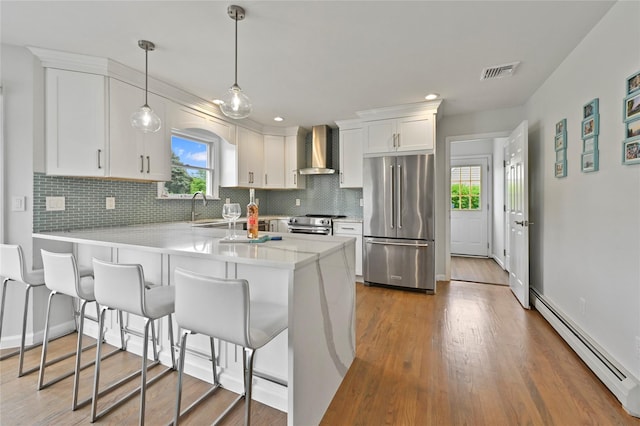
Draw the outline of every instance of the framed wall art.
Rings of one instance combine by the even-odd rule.
[[[636,91],[628,95],[624,100],[623,120],[624,122],[633,121],[640,118],[640,92],[636,90]]]
[[[587,118],[595,116],[599,114],[598,107],[599,109],[598,105],[599,103],[598,98],[596,98],[591,101],[583,106],[583,119],[587,119]]]
[[[555,137],[555,150],[557,151],[566,149],[567,144],[566,143],[566,134],[564,133],[560,133],[562,134],[557,134]]]
[[[627,94],[623,101],[623,121],[625,124],[625,139],[622,143],[622,164],[627,165],[636,164],[640,164],[640,70],[627,78],[625,83],[626,93]]]
[[[555,162],[555,177],[557,178],[566,177],[567,173],[566,161]]]
[[[622,164],[640,164],[640,139],[638,140],[627,140],[623,141],[623,153]]]
[[[581,168],[582,172],[592,172],[598,170],[598,151],[597,150],[581,154]]]
[[[554,176],[557,178],[566,177],[567,173],[567,160],[566,156],[567,142],[567,131],[566,118],[557,122],[555,126],[554,147],[556,154],[556,159],[554,163]]]

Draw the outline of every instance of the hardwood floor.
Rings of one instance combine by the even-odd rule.
[[[493,259],[456,256],[451,256],[451,279],[453,280],[504,285],[509,285],[509,278],[508,273],[501,268]]]
[[[617,400],[590,371],[537,312],[523,310],[507,287],[478,285],[454,281],[450,283],[438,283],[438,292],[434,296],[357,284],[357,357],[323,419],[322,425],[639,425],[640,421],[626,414]],[[35,390],[37,373],[17,379],[17,359],[0,362],[0,424],[89,424],[89,406],[70,412],[71,377],[39,392]],[[176,373],[172,373],[148,389],[146,419],[149,425],[170,423],[174,403]],[[224,390],[197,408],[183,424],[209,424],[234,395]],[[105,382],[139,367],[140,358],[126,353],[121,353],[105,361],[102,377]],[[135,397],[96,424],[137,424],[139,399]],[[286,425],[286,414],[255,402],[253,415],[254,425]],[[189,377],[185,384],[184,407],[209,385]],[[80,390],[81,398],[88,397],[91,388],[93,369],[83,370]],[[73,348],[75,339],[73,335],[55,342],[50,353]],[[237,408],[223,424],[238,425],[243,421],[242,408]],[[27,365],[38,362],[40,350],[29,353]],[[116,392],[100,400],[99,407],[103,407],[115,397]],[[93,352],[89,350],[83,359],[91,360]],[[49,378],[55,374],[54,368],[46,370]],[[127,389],[138,385],[135,379]]]

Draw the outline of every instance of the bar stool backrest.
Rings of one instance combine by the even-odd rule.
[[[11,280],[25,282],[25,265],[24,258],[21,246],[17,245],[0,244],[0,276],[11,279]]]
[[[222,279],[198,274],[178,268],[175,269],[175,313],[177,324],[193,332],[215,337],[228,342],[246,347],[253,347],[249,333],[250,315],[249,309],[250,303],[248,281],[241,279]]]
[[[70,253],[57,253],[51,252],[41,249],[41,253],[43,262],[44,270],[45,284],[50,290],[55,291],[74,297],[81,297],[86,299],[82,293],[80,287],[80,279],[77,264],[74,256]]]
[[[109,307],[142,316],[147,316],[145,310],[144,305],[145,284],[143,270],[142,266],[138,264],[120,264],[103,261],[93,258],[94,272],[95,297],[98,303]]]

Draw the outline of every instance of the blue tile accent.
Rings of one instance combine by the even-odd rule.
[[[157,185],[154,183],[52,176],[36,173],[34,177],[33,210],[33,224],[34,232],[116,226],[162,222],[185,221],[190,220],[191,210],[191,199],[177,200],[157,199]],[[362,209],[358,204],[363,192],[359,189],[339,189],[339,175],[328,175],[324,176],[307,176],[307,190],[256,190],[256,197],[260,199],[260,215],[297,215],[309,213],[320,213],[341,214],[358,217],[362,217]],[[248,189],[220,188],[220,200],[211,200],[205,208],[200,201],[196,201],[196,211],[201,214],[197,218],[220,218],[222,207],[226,198],[239,203],[244,207],[249,201],[249,193]],[[64,211],[46,211],[46,196],[64,196],[66,204]],[[112,210],[105,210],[105,197],[116,197],[116,208]],[[301,207],[295,207],[295,198],[301,199]]]

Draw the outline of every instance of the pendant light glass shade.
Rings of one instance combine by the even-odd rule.
[[[229,6],[227,11],[230,18],[235,21],[235,79],[234,83],[227,92],[221,99],[220,107],[223,114],[228,117],[234,119],[240,119],[248,117],[252,110],[252,105],[249,98],[237,84],[237,54],[238,50],[237,45],[237,24],[239,20],[243,20],[245,16],[245,11],[242,7],[234,5]]]
[[[145,50],[145,102],[143,106],[131,116],[131,125],[135,128],[140,130],[145,133],[156,132],[161,128],[161,120],[148,105],[148,51],[153,51],[155,47],[154,43],[144,40],[139,40],[138,43],[139,47]]]
[[[145,104],[139,110],[132,114],[131,119],[131,123],[133,127],[138,129],[146,133],[153,132],[157,132],[161,127],[161,121],[160,119],[149,106]]]
[[[240,87],[235,83],[227,92],[223,98],[220,107],[223,113],[227,116],[234,119],[240,119],[248,117],[252,110],[251,100],[246,96]]]

